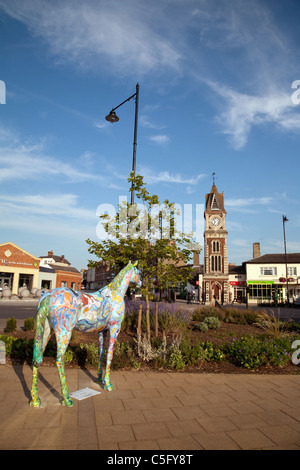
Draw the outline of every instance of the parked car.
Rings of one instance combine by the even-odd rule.
[[[294,301],[295,305],[300,305],[300,297],[296,297],[298,298],[294,298],[296,299]]]

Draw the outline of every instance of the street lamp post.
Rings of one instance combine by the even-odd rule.
[[[287,259],[286,244],[285,227],[285,222],[289,221],[285,215],[282,216],[283,223],[283,227],[284,243],[285,256],[286,274],[286,279],[287,299],[287,303],[289,303],[289,299],[288,282],[288,276]]]
[[[134,131],[133,154],[132,171],[135,177],[136,163],[136,157],[137,137],[137,133],[138,115],[139,93],[139,85],[137,82],[136,87],[136,92],[131,96],[116,107],[111,110],[109,114],[105,117],[106,120],[112,123],[118,122],[119,118],[114,111],[130,100],[135,97],[135,116]],[[131,205],[135,204],[134,203],[134,193],[133,189],[132,189],[131,194]],[[131,188],[133,188],[133,182],[131,187]]]

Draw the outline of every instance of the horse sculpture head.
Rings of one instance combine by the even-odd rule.
[[[138,261],[135,261],[132,265],[131,263],[132,268],[130,282],[134,283],[139,287],[143,286],[142,285],[141,273],[140,272],[137,267]]]

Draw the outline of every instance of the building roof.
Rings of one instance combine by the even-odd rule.
[[[49,265],[42,267],[40,267],[40,271],[43,272],[48,272],[48,273],[52,271],[62,271],[76,273],[80,274],[80,273],[77,269],[77,268],[69,266],[70,265],[65,266],[54,264],[49,264]]]
[[[81,274],[77,269],[77,268],[69,266],[65,266],[57,265],[53,264],[55,265],[51,265],[52,269],[54,269],[56,271],[63,271],[76,273]]]
[[[45,256],[41,256],[38,258],[45,259],[55,259],[53,260],[57,263],[58,262],[66,264],[70,266],[72,264],[69,261],[64,258],[64,256],[51,255],[47,255]]]
[[[24,253],[38,261],[40,261],[41,260],[37,257],[28,252],[22,248],[11,242],[4,242],[6,243],[2,243],[1,242],[0,247],[4,247],[6,245],[10,245],[18,250],[19,250]]]
[[[232,265],[229,264],[228,268],[229,270],[229,274],[246,274],[246,269],[244,265],[240,266]]]
[[[274,254],[266,254],[249,260],[244,262],[243,264],[268,264],[281,263],[285,263],[287,259],[287,263],[300,263],[300,253],[287,253],[285,259],[285,254],[283,253],[276,253]]]
[[[205,199],[205,208],[207,211],[220,210],[224,210],[224,197],[223,193],[219,193],[215,184],[214,182],[213,184],[210,193],[206,194]]]

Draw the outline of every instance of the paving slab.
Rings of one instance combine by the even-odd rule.
[[[43,408],[29,407],[32,371],[29,365],[0,365],[0,449],[39,450],[79,450],[128,451],[190,451],[193,455],[204,450],[215,450],[300,449],[300,375],[221,374],[127,371],[112,371],[111,378],[114,389],[110,392],[102,390],[96,382],[97,374],[96,369],[67,368],[66,373],[70,391],[88,387],[102,392],[84,400],[74,400],[74,406],[68,409],[60,404],[61,394],[56,367],[41,366],[40,371],[39,390]]]

